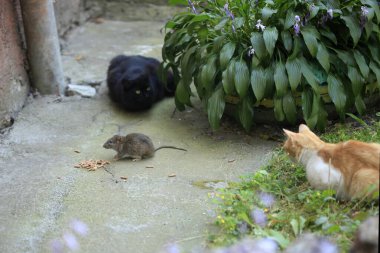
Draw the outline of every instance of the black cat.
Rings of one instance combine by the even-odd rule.
[[[131,111],[136,111],[149,109],[153,104],[166,96],[173,96],[175,91],[173,76],[171,72],[168,73],[166,86],[161,80],[160,82],[158,75],[159,61],[153,58],[141,56],[130,56],[120,55],[113,58],[110,63],[107,74],[107,83],[111,99],[125,109]]]

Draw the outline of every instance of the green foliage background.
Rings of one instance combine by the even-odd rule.
[[[380,90],[380,9],[376,0],[311,0],[307,1],[259,0],[204,0],[202,1],[189,1],[194,5],[195,11],[189,6],[189,11],[178,14],[165,24],[166,34],[162,52],[163,60],[162,70],[172,69],[177,86],[175,98],[177,108],[182,110],[191,105],[192,82],[206,109],[211,126],[216,129],[224,112],[227,97],[238,97],[237,117],[247,131],[252,125],[256,106],[264,100],[272,100],[275,119],[296,124],[298,106],[302,109],[303,120],[312,128],[322,129],[326,126],[327,114],[322,94],[326,89],[339,115],[343,120],[348,109],[353,107],[361,114],[365,112],[364,98]],[[297,14],[300,18],[300,31],[298,35],[294,28]],[[259,19],[265,29],[258,28]]]

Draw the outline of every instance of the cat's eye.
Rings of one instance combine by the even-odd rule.
[[[141,95],[141,91],[140,90],[136,90],[135,93],[139,95],[140,93]]]

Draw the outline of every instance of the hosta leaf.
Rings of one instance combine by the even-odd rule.
[[[358,65],[363,77],[366,79],[368,78],[369,70],[369,68],[364,57],[358,50],[354,50],[354,57],[356,61],[357,65]]]
[[[312,112],[313,98],[313,93],[311,89],[305,89],[302,93],[302,97],[301,95],[302,101],[302,110],[304,118],[307,119],[309,118]]]
[[[368,45],[368,47],[371,53],[372,59],[376,61],[379,65],[380,63],[380,47],[379,47],[376,45]]]
[[[335,50],[334,50],[337,54],[340,59],[346,64],[352,66],[356,66],[356,63],[351,51]]]
[[[216,31],[221,30],[229,20],[229,18],[225,17],[218,23],[220,24],[217,24],[214,28]]]
[[[184,85],[184,84],[181,79],[176,87],[175,96],[179,103],[187,105],[191,105],[190,99],[191,91],[189,87],[190,86]]]
[[[231,42],[229,42],[225,44],[220,52],[220,65],[222,69],[224,69],[226,68],[228,63],[231,59],[235,51],[236,46],[235,43]]]
[[[207,105],[207,109],[209,122],[212,129],[216,129],[218,128],[220,124],[220,120],[223,114],[225,106],[225,102],[224,97],[225,95],[223,90],[221,87],[216,90],[208,100]]]
[[[319,11],[319,7],[314,5],[313,6],[312,8],[311,8],[309,20],[313,19],[318,13]]]
[[[239,28],[243,26],[245,21],[243,17],[236,17],[232,22],[235,27],[235,28]]]
[[[322,43],[318,45],[318,51],[316,57],[319,62],[326,72],[328,73],[330,68],[329,55],[329,54],[326,47]]]
[[[262,33],[257,32],[253,32],[250,39],[252,44],[253,49],[255,50],[255,53],[261,61],[262,60],[267,56],[267,51],[265,45],[264,39]]]
[[[274,81],[276,88],[276,94],[280,97],[284,96],[287,91],[288,85],[288,78],[286,74],[285,66],[282,62],[278,62],[276,65],[276,66],[274,74]]]
[[[274,78],[274,67],[272,67],[273,65],[264,69],[265,76],[266,82],[266,87],[264,97],[268,97],[272,98],[274,94],[275,89]]]
[[[305,59],[304,60],[304,57],[302,61],[300,61],[302,74],[305,78],[308,84],[311,86],[315,93],[319,94],[319,85],[318,80],[313,72],[313,68],[309,65]]]
[[[247,132],[251,127],[253,122],[253,117],[254,113],[253,104],[254,104],[253,100],[251,96],[246,96],[240,102],[238,111],[239,119],[242,125]]]
[[[290,91],[283,97],[282,101],[283,103],[283,110],[286,118],[289,123],[294,124],[296,123],[297,117],[297,110],[296,106],[295,101]]]
[[[302,44],[301,40],[299,36],[295,36],[297,37],[294,37],[294,42],[292,54],[287,58],[289,59],[294,59],[298,56],[302,49]]]
[[[277,13],[277,10],[272,9],[268,7],[264,7],[261,11],[262,16],[262,20],[265,22],[275,13]]]
[[[267,50],[270,56],[272,56],[275,45],[278,38],[278,32],[276,28],[277,27],[268,27],[264,30],[263,35],[263,37],[265,44]]]
[[[235,86],[236,90],[240,97],[241,98],[245,97],[247,93],[249,86],[250,81],[249,72],[248,66],[244,60],[237,60],[235,64],[235,74],[234,78]]]
[[[313,27],[303,27],[305,28],[301,29],[301,33],[305,42],[306,45],[311,55],[314,57],[316,56],[318,49],[318,43],[317,38],[319,38],[319,34],[317,30]]]
[[[266,87],[266,77],[264,69],[260,67],[261,68],[256,68],[252,69],[251,76],[251,86],[257,101],[261,101],[263,98],[265,93]]]
[[[350,80],[352,85],[352,89],[355,97],[361,94],[361,93],[363,89],[363,79],[361,76],[361,75],[357,69],[358,68],[348,66],[348,76]]]
[[[345,111],[346,100],[347,100],[345,92],[342,81],[337,77],[331,74],[329,74],[327,79],[328,85],[328,91],[329,95],[335,106],[337,111],[342,119],[344,119]]]
[[[363,100],[361,95],[359,95],[355,97],[355,106],[357,110],[357,112],[361,115],[365,114],[366,106]]]
[[[374,0],[362,0],[362,3],[365,4],[369,5],[373,9],[376,14],[377,20],[377,24],[379,24],[380,22],[380,9],[378,3],[378,1]]]
[[[210,19],[210,16],[206,14],[200,14],[196,15],[192,18],[190,22],[198,22]]]
[[[320,29],[320,31],[319,31],[321,35],[327,38],[331,41],[336,45],[337,45],[337,39],[334,33],[333,33],[327,28],[325,29]]]
[[[286,30],[283,30],[281,33],[281,38],[285,48],[289,53],[292,49],[293,45],[293,41],[292,36],[290,32]]]
[[[343,19],[345,23],[349,30],[351,36],[353,40],[355,47],[358,42],[361,36],[361,29],[359,24],[359,20],[356,17],[352,16],[341,16],[341,19]]]
[[[295,16],[296,14],[291,10],[290,9],[287,13],[284,24],[284,30],[287,30],[295,24]]]
[[[213,50],[215,53],[219,53],[221,49],[224,45],[225,36],[223,35],[221,36],[217,36],[219,37],[214,38],[213,43]]]
[[[181,60],[181,69],[182,77],[184,84],[189,85],[192,81],[192,76],[196,66],[194,63],[194,59],[193,55],[195,52],[197,48],[197,46],[194,46],[187,50],[187,51],[183,56]]]
[[[285,115],[283,110],[282,99],[282,98],[275,97],[273,101],[274,103],[274,115],[276,120],[281,122],[285,120]]]
[[[365,35],[366,33],[366,40],[368,40],[371,35],[372,32],[374,27],[374,23],[370,21],[367,21],[364,27],[366,32]]]
[[[229,95],[234,95],[235,93],[235,84],[234,80],[235,70],[235,62],[237,62],[233,59],[234,60],[231,60],[227,68],[222,74],[222,82],[225,93]]]
[[[233,95],[235,90],[234,88],[234,84],[231,80],[230,76],[228,74],[228,69],[227,69],[223,71],[222,76],[222,82],[223,88],[226,94],[229,95]]]
[[[289,57],[286,63],[286,68],[289,79],[289,83],[291,87],[292,91],[295,91],[299,84],[301,80],[302,75],[301,68],[301,64],[300,64],[298,59],[296,59],[290,60]]]
[[[380,69],[379,65],[372,61],[371,61],[369,65],[370,68],[376,76],[378,88],[380,89]]]
[[[216,64],[216,56],[214,55],[208,59],[207,64],[202,67],[201,78],[202,85],[207,91],[211,91],[213,87],[214,83],[214,79],[217,71]]]

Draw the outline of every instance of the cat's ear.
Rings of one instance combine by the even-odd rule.
[[[299,132],[311,131],[308,126],[304,124],[300,124],[299,127]]]
[[[284,132],[287,137],[289,138],[293,137],[296,133],[293,132],[286,129],[283,129]]]

